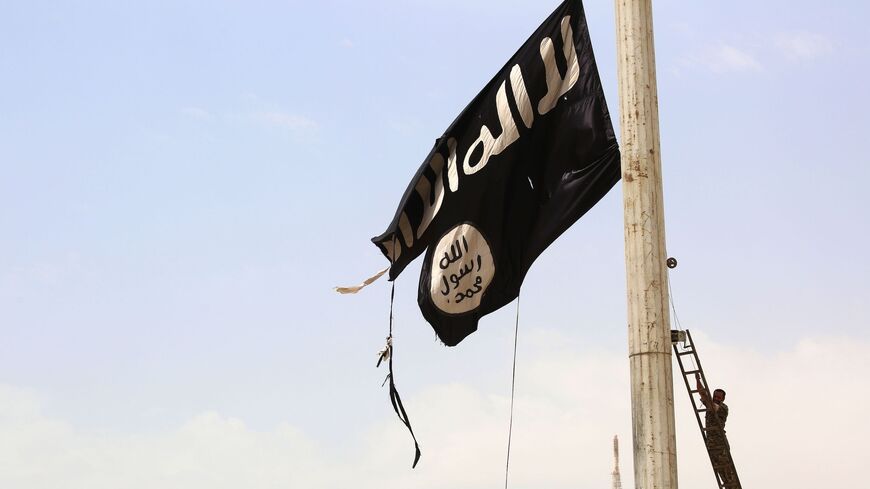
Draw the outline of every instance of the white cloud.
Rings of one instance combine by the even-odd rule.
[[[832,41],[822,35],[805,32],[799,32],[797,33],[781,33],[776,36],[775,43],[778,49],[789,59],[795,61],[816,59],[833,51],[833,45]]]
[[[716,46],[711,46],[704,50],[698,55],[691,58],[691,62],[702,65],[714,73],[741,72],[750,71],[760,71],[762,68],[761,64],[749,53],[730,45],[722,43]]]
[[[272,126],[281,127],[296,131],[301,130],[309,130],[317,127],[317,123],[309,118],[300,115],[287,113],[279,111],[262,111],[255,113],[255,119]]]
[[[509,400],[506,396],[487,393],[462,384],[434,385],[405,400],[424,453],[418,469],[409,469],[413,453],[409,435],[385,405],[384,418],[348,445],[353,449],[325,448],[293,426],[282,425],[268,431],[252,430],[241,420],[203,412],[173,431],[143,435],[81,432],[70,423],[40,414],[39,401],[31,392],[0,386],[0,487],[15,489],[190,488],[357,488],[361,489],[452,488],[472,489],[499,486],[503,478]],[[700,334],[695,335],[709,381],[727,389],[730,409],[728,432],[742,482],[748,487],[788,487],[794,489],[852,486],[862,478],[870,427],[860,421],[870,397],[865,386],[870,370],[870,343],[840,339],[806,340],[789,350],[768,354],[742,346],[720,345]],[[623,352],[577,352],[558,347],[542,349],[519,361],[511,465],[511,488],[578,488],[609,487],[612,435],[621,435],[623,486],[631,487],[631,434],[627,358]],[[676,411],[680,484],[684,487],[709,487],[715,484],[681,380],[676,379]]]
[[[56,289],[82,279],[87,270],[80,256],[77,252],[70,251],[63,255],[50,257],[21,267],[13,268],[0,272],[0,298],[10,298],[15,299],[27,296],[41,296],[51,290]],[[82,212],[86,212],[87,206],[79,206]]]
[[[35,489],[63,487],[68,489],[153,488],[238,488],[335,487],[322,478],[324,457],[315,444],[289,425],[283,425],[270,432],[258,432],[248,429],[241,420],[221,416],[215,413],[202,413],[173,432],[141,435],[81,433],[68,423],[41,415],[34,400],[20,391],[3,386],[0,390],[0,400],[4,401],[0,417],[0,487],[15,489]]]
[[[214,117],[206,110],[198,107],[185,107],[181,109],[181,113],[187,117],[194,119],[201,120],[210,120]]]

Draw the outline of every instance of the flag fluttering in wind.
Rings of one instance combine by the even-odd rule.
[[[620,155],[598,75],[582,5],[580,0],[566,0],[554,11],[439,138],[410,183],[387,230],[372,240],[391,261],[389,279],[394,280],[414,258],[425,252],[417,297],[422,313],[443,343],[453,346],[477,329],[478,319],[515,299],[531,263],[562,233],[601,199],[620,178]]]

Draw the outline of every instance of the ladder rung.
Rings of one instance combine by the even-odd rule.
[[[700,369],[696,370],[694,370],[683,372],[683,375],[686,376],[699,373],[702,373]]]
[[[687,351],[677,352],[677,355],[681,356],[685,355],[694,354],[695,352],[694,350],[691,350]]]

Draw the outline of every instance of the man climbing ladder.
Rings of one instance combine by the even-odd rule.
[[[717,389],[710,395],[701,363],[690,332],[672,330],[672,340],[674,352],[692,405],[697,423],[706,446],[719,489],[741,489],[741,485],[730,450],[724,427],[728,416],[728,406],[724,404],[725,390]],[[695,387],[691,387],[690,380],[691,376],[695,376]],[[696,394],[700,399],[700,406],[696,400]],[[703,421],[700,413],[704,413]]]
[[[722,388],[715,389],[711,398],[707,389],[702,386],[700,374],[695,373],[696,386],[702,402],[706,408],[705,419],[706,437],[706,444],[714,468],[718,473],[726,489],[738,489],[730,453],[730,448],[724,427],[728,416],[728,406],[723,402],[726,394]]]

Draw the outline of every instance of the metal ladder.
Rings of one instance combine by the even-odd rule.
[[[707,428],[702,420],[701,413],[706,413],[707,409],[700,399],[700,392],[705,391],[709,399],[709,388],[697,352],[689,330],[681,331],[671,330],[672,344],[695,415],[697,423],[705,443],[717,483],[719,489],[742,489],[724,432],[719,443],[708,442],[708,432],[722,428],[714,427]],[[688,378],[696,376],[696,374],[700,376],[702,389],[698,390],[692,387]],[[688,371],[684,360],[687,356],[691,358],[695,367]]]

